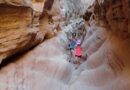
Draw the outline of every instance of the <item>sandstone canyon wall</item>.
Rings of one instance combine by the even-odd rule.
[[[45,32],[42,31],[45,29],[40,29],[39,26],[39,19],[43,9],[44,3],[45,2],[39,3],[34,3],[30,0],[18,0],[20,1],[15,0],[9,1],[5,0],[1,0],[0,3],[0,38],[0,62],[4,59],[5,59],[17,53],[19,53],[29,49],[30,48],[35,46],[40,43],[44,40],[44,36],[46,35],[47,31]]]
[[[130,0],[67,0],[51,0],[47,0],[44,9],[40,10],[40,12],[34,7],[38,4],[32,4],[31,6],[31,1],[27,0],[26,1],[22,0],[18,2],[18,1],[6,1],[1,0],[0,11],[0,48],[0,59],[1,61],[9,56],[16,53],[21,52],[21,50],[27,49],[36,45],[41,42],[45,38],[52,38],[52,39],[47,40],[42,43],[36,47],[32,49],[26,53],[16,58],[12,58],[13,62],[3,66],[0,71],[0,90],[129,90],[130,88],[130,47],[129,49],[130,43]],[[67,33],[70,33],[75,30],[79,29],[82,25],[85,25],[87,33],[85,37],[84,41],[82,45],[83,51],[83,56],[88,58],[79,67],[76,71],[73,65],[67,61],[68,57],[66,47],[68,43]],[[51,25],[48,23],[50,15],[54,21],[54,25],[59,26],[61,30],[55,35],[51,30]],[[61,14],[63,9],[65,9],[66,16],[64,20]],[[85,20],[84,23],[82,19],[75,19],[83,16]],[[70,21],[62,27],[62,23],[66,23],[66,22]],[[39,14],[43,11],[41,15]],[[40,15],[40,20],[38,19]],[[36,19],[33,18],[36,17]]]

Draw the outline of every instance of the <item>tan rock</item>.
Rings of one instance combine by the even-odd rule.
[[[15,90],[19,89],[32,90],[44,90],[42,89],[49,90],[62,90],[66,89],[68,90],[69,88],[68,84],[72,76],[72,70],[75,68],[69,64],[66,59],[67,58],[65,52],[66,52],[65,47],[68,42],[65,31],[69,33],[76,29],[70,28],[69,28],[71,25],[67,27],[62,31],[54,38],[46,41],[36,47],[32,50],[25,54],[14,62],[13,62],[0,70],[0,89],[7,90],[5,89]],[[76,26],[76,24],[79,24],[77,28],[81,27],[83,24],[83,22],[77,21],[79,22],[75,21],[74,22],[72,25]],[[7,76],[6,77],[6,78],[3,77]],[[51,83],[51,88],[50,86]],[[2,82],[4,83],[1,83]]]
[[[0,62],[4,59],[17,53],[25,50],[29,49],[29,48],[34,46],[41,42],[43,40],[43,36],[38,27],[34,26],[34,24],[39,24],[39,21],[34,18],[32,13],[33,11],[34,10],[29,7],[23,6],[16,6],[4,4],[1,4],[0,7],[0,39]],[[6,3],[8,3],[7,0]],[[15,2],[16,1],[12,2],[15,3]],[[23,2],[25,1],[20,1]],[[9,2],[11,2],[10,0]],[[30,3],[31,5],[31,2]]]
[[[129,4],[128,0],[96,0],[95,4],[92,5],[93,10],[94,10],[90,16],[91,19],[88,19],[91,27],[87,28],[87,34],[84,42],[82,46],[84,50],[84,53],[89,55],[88,59],[82,64],[80,66],[77,70],[74,70],[74,66],[67,62],[67,54],[66,47],[68,44],[68,40],[66,34],[68,31],[70,35],[70,32],[82,26],[83,25],[75,24],[73,25],[74,27],[69,26],[65,28],[56,35],[53,39],[47,40],[32,50],[18,58],[12,60],[16,60],[16,61],[6,65],[0,71],[0,90],[19,90],[23,89],[28,90],[129,90],[130,88],[130,47],[129,49],[130,44],[129,31],[130,33],[129,26],[129,11],[128,4]],[[40,29],[43,33],[40,35],[45,35],[45,39],[51,36],[51,32],[50,26],[48,23],[48,14],[43,14],[44,17],[40,19]],[[32,28],[30,32],[36,32],[36,29]],[[17,35],[10,38],[17,38]],[[3,38],[2,42],[6,41]],[[37,26],[37,23],[33,24]],[[94,30],[88,30],[92,28]],[[9,43],[5,43],[6,46]],[[25,25],[29,23],[23,24]],[[76,2],[75,3],[77,6]],[[77,21],[72,21],[75,22]]]
[[[32,7],[32,3],[31,2],[33,1],[29,0],[0,0],[0,3],[3,4],[8,4],[16,6],[25,6]]]

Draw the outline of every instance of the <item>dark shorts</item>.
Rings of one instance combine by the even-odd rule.
[[[78,56],[80,55],[75,55],[75,57],[77,57],[81,58],[82,56],[83,55]]]
[[[69,48],[69,50],[74,50],[74,48]]]

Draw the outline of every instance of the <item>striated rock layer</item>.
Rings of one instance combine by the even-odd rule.
[[[32,0],[16,0],[12,1],[2,0],[0,2],[0,62],[4,59],[5,59],[19,52],[21,52],[26,50],[38,44],[43,40],[44,36],[44,35],[41,31],[38,25],[39,25],[39,17],[41,12],[38,12],[38,10],[36,10],[31,1]]]
[[[84,16],[86,29],[87,33],[82,45],[83,51],[83,56],[88,58],[82,65],[81,63],[80,67],[75,71],[74,66],[67,62],[67,52],[66,47],[68,43],[67,35],[65,34],[72,32],[72,31],[80,28],[84,24],[80,18],[78,21],[71,21],[75,23],[73,23],[67,26],[61,31],[57,34],[57,36],[49,40],[47,40],[32,50],[22,56],[15,59],[16,61],[11,63],[4,67],[0,71],[0,90],[22,90],[20,89],[27,90],[129,90],[130,88],[130,73],[129,75],[130,69],[130,47],[129,49],[130,43],[130,4],[129,0],[95,0],[93,4],[88,8]],[[46,32],[48,23],[48,15],[57,16],[57,13],[51,14],[51,11],[55,11],[52,9],[57,9],[56,4],[57,1],[54,0],[53,6],[51,6],[56,8],[47,10],[46,15],[42,15],[40,23],[40,30],[43,30],[42,32]],[[73,3],[74,3],[74,0],[69,0]],[[73,10],[70,6],[67,10],[71,9]],[[72,12],[68,13],[72,15]],[[26,23],[25,26],[29,26]],[[4,27],[4,25],[0,26],[0,27]],[[72,6],[75,8],[75,5]],[[46,34],[44,33],[43,37]],[[76,7],[77,9],[80,7]],[[46,30],[44,31],[44,27]]]

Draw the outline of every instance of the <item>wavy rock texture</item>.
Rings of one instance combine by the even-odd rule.
[[[34,12],[33,10],[29,5],[33,6],[31,1],[27,0],[23,1],[22,0],[16,1],[18,0],[11,1],[7,1],[1,0],[0,9],[0,42],[0,62],[4,59],[8,58],[8,57],[13,55],[19,52],[20,52],[24,51],[38,44],[43,40],[44,36],[40,30],[38,26],[39,22],[39,18],[40,14],[37,14],[35,10]],[[18,5],[15,5],[16,4]]]
[[[83,24],[82,20],[78,18],[78,21],[71,21],[79,23],[82,22],[78,27],[75,23],[70,24],[57,34],[57,36],[49,40],[47,40],[32,50],[15,59],[16,61],[9,64],[4,67],[0,71],[0,90],[57,90],[130,90],[130,74],[129,76],[130,68],[130,47],[129,49],[130,43],[130,37],[129,39],[130,31],[130,4],[129,0],[95,0],[93,4],[88,8],[84,16],[85,20],[87,20],[85,24],[86,29],[87,33],[84,41],[82,45],[84,51],[83,55],[88,57],[86,61],[82,64],[80,66],[76,71],[73,65],[67,62],[67,56],[68,58],[66,47],[67,43],[68,45],[68,40],[66,35],[67,31],[69,33],[77,28],[80,28]],[[41,18],[40,25],[41,30],[42,29],[47,27],[41,24],[47,22],[45,16]],[[54,1],[52,8],[54,7],[58,1]],[[46,12],[50,15],[53,15],[53,14]],[[48,11],[53,11],[52,9]],[[45,30],[41,32],[46,32]],[[69,1],[73,2],[72,0]]]
[[[83,24],[82,19],[80,22],[79,18],[77,22],[77,20],[72,23],[73,27],[72,29],[71,24],[58,34],[58,36],[50,40],[46,41],[38,46],[34,49],[28,53],[27,53],[21,57],[17,58],[16,62],[14,62],[10,64],[6,67],[1,70],[0,77],[0,82],[4,82],[0,84],[0,89],[3,90],[9,89],[10,90],[24,89],[25,90],[44,90],[42,89],[49,90],[56,90],[69,89],[69,87],[67,84],[69,83],[70,79],[72,76],[72,72],[74,69],[74,67],[69,64],[66,60],[67,59],[67,55],[65,53],[67,52],[65,48],[67,44],[68,40],[66,36],[66,33],[69,33],[77,28],[80,28]],[[1,78],[5,76],[2,75],[7,75],[6,78]],[[80,24],[76,27],[74,27],[78,24]],[[50,88],[50,84],[52,85]],[[9,70],[11,71],[8,71]]]
[[[130,81],[129,83],[129,67],[130,63],[129,62],[130,58],[129,55],[130,51],[129,46],[130,42],[129,33],[129,20],[130,20],[128,16],[130,14],[129,9],[129,4],[128,0],[99,0],[94,3],[95,4],[87,11],[86,15],[88,15],[91,13],[92,13],[91,17],[86,18],[87,21],[88,19],[91,26],[88,27],[90,27],[88,32],[91,32],[85,41],[83,45],[84,49],[86,49],[85,51],[85,55],[88,55],[88,59],[82,66],[81,64],[81,69],[86,69],[89,71],[83,74],[87,75],[86,76],[84,80],[86,83],[87,84],[91,86],[92,90],[129,90],[130,86],[129,88]],[[95,29],[95,25],[97,26]],[[88,75],[89,78],[87,78]],[[94,25],[94,29],[93,27]]]
[[[31,0],[0,0],[0,3],[3,4],[8,4],[16,6],[26,6],[31,7],[32,6],[31,2],[33,1]]]

